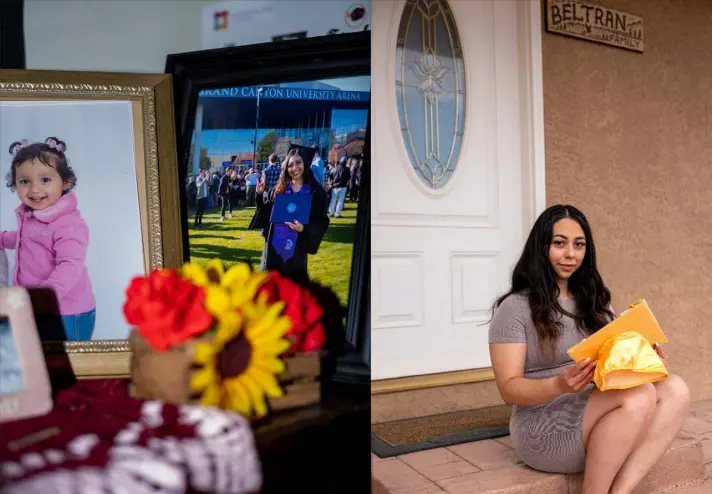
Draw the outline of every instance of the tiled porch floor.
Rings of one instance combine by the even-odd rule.
[[[399,494],[466,494],[496,492],[524,484],[533,492],[557,492],[553,481],[565,482],[561,477],[535,471],[523,465],[512,448],[508,436],[501,438],[418,452],[396,457],[382,459],[372,454],[372,473],[375,480],[380,483],[384,493]],[[712,400],[695,403],[679,437],[670,449],[682,447],[701,440],[707,477],[712,476]],[[696,487],[681,488],[672,492],[689,494],[712,492],[712,484]]]

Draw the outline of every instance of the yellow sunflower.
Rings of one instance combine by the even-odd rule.
[[[218,259],[213,259],[204,266],[194,262],[184,264],[182,275],[196,285],[203,287],[206,292],[206,308],[214,317],[219,318],[230,311],[238,309],[255,298],[257,291],[267,278],[267,273],[255,272],[248,263],[237,263],[225,271],[223,263]]]
[[[200,403],[204,406],[215,406],[237,412],[247,417],[261,417],[267,414],[266,398],[283,396],[276,377],[286,366],[279,356],[290,347],[290,342],[284,337],[292,322],[281,314],[283,307],[282,302],[270,305],[258,301],[244,304],[240,312],[226,311],[220,319],[213,341],[196,344],[193,361],[202,367],[192,375],[190,386],[193,390],[202,393]]]

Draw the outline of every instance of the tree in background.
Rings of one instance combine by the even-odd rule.
[[[209,170],[212,168],[212,162],[210,158],[208,153],[208,149],[201,147],[200,152],[200,158],[199,167],[200,169]],[[194,156],[194,146],[191,146],[190,150],[187,171],[188,176],[192,173]]]
[[[252,164],[263,163],[268,161],[270,155],[274,152],[277,139],[276,131],[270,131],[262,137],[258,142],[257,147],[257,160]]]
[[[336,135],[335,130],[331,129],[329,132],[329,136],[328,147],[329,150],[333,148],[333,147],[336,142]]]

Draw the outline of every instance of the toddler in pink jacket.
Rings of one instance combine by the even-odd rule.
[[[36,314],[38,329],[43,340],[89,340],[92,336],[96,320],[95,300],[86,264],[86,255],[89,242],[89,230],[78,209],[76,196],[72,191],[76,183],[76,177],[65,156],[66,143],[54,137],[50,137],[43,143],[28,144],[27,140],[13,143],[10,148],[10,153],[13,157],[11,169],[7,177],[7,185],[18,194],[21,204],[14,212],[19,226],[16,231],[0,231],[0,249],[16,249],[15,263],[12,279],[12,284],[32,288],[48,288],[54,291],[58,302],[58,312]]]

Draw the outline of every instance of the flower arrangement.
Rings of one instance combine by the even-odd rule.
[[[125,317],[153,353],[166,353],[191,343],[188,385],[190,393],[199,396],[200,405],[217,407],[237,412],[249,418],[264,417],[268,412],[267,398],[277,398],[284,394],[277,377],[286,370],[285,360],[296,354],[321,350],[327,336],[322,321],[324,311],[309,290],[282,276],[276,271],[256,272],[246,263],[237,264],[226,270],[220,260],[214,260],[205,265],[187,263],[181,270],[159,269],[132,280],[126,291],[126,299],[123,309]]]

